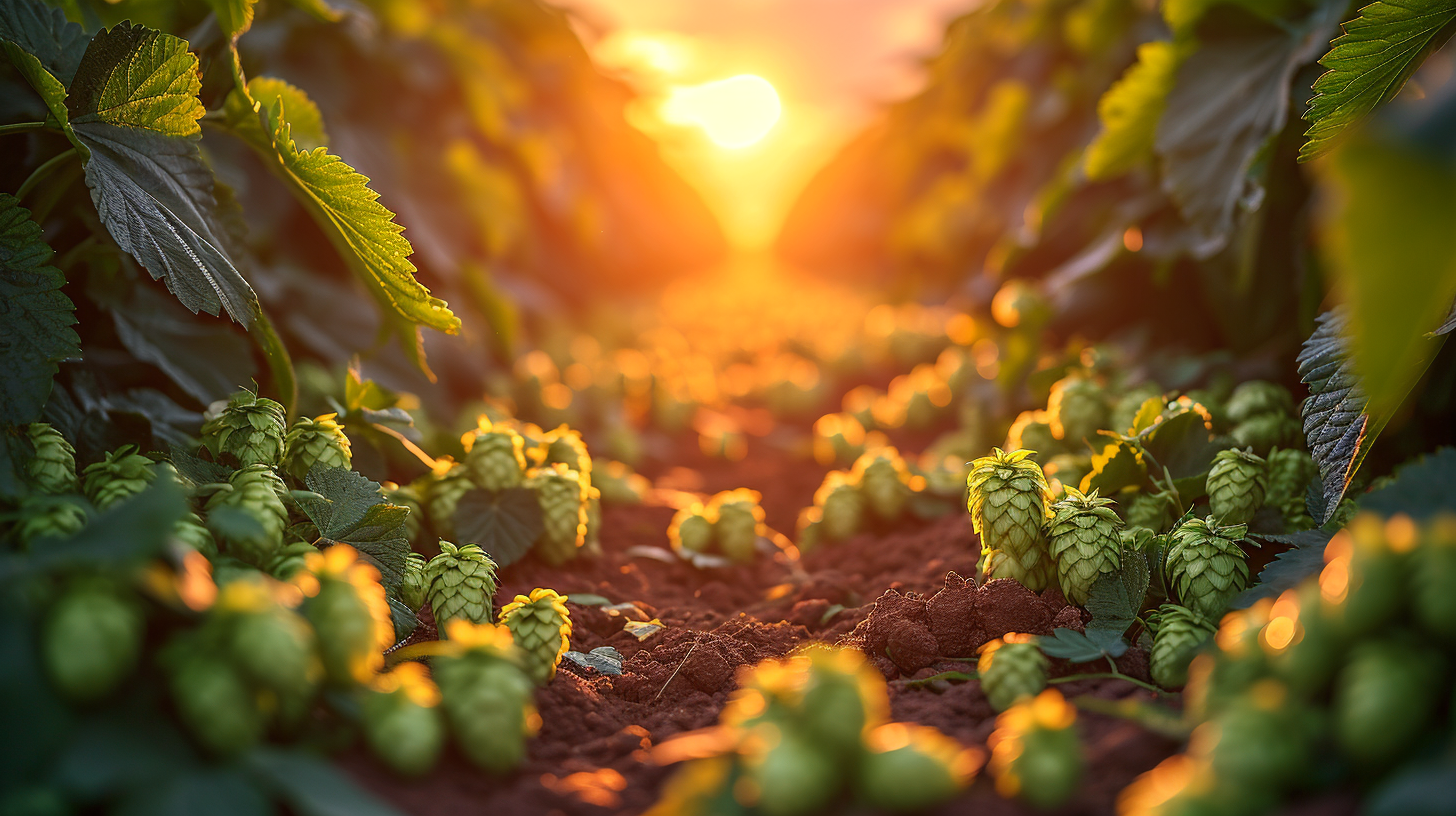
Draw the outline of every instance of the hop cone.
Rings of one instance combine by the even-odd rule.
[[[1054,514],[1048,525],[1049,550],[1056,563],[1059,583],[1065,597],[1074,604],[1085,605],[1093,584],[1101,575],[1117,571],[1121,565],[1121,539],[1122,521],[1111,507],[1113,501],[1099,497],[1095,488],[1090,495],[1085,495],[1075,488],[1067,487],[1065,497],[1051,506]]]
[[[211,558],[217,555],[217,546],[212,534],[205,525],[201,517],[189,511],[174,524],[172,532],[172,539]]]
[[[1302,427],[1299,421],[1285,414],[1261,414],[1236,425],[1230,434],[1239,447],[1250,448],[1256,453],[1266,453],[1276,446],[1287,446],[1300,440],[1302,432]]]
[[[286,419],[284,409],[279,403],[244,390],[233,395],[222,412],[204,423],[202,429],[202,443],[220,460],[225,454],[236,458],[244,467],[258,464],[277,465],[283,453]]]
[[[1187,608],[1171,604],[1166,604],[1159,608],[1159,622],[1149,658],[1151,676],[1158,685],[1168,689],[1175,689],[1183,686],[1187,681],[1188,665],[1198,649],[1213,636],[1216,626],[1210,621]]]
[[[1441,700],[1444,666],[1440,651],[1413,639],[1397,639],[1361,642],[1352,649],[1350,661],[1336,678],[1332,703],[1336,742],[1349,757],[1361,763],[1381,764],[1391,761],[1407,751],[1428,726]]]
[[[264,581],[241,579],[229,583],[221,590],[217,610],[233,615],[226,650],[232,662],[251,683],[272,693],[291,711],[301,711],[312,697],[323,672],[318,653],[314,629],[304,617],[276,602]]]
[[[1019,797],[1039,808],[1053,808],[1065,801],[1075,792],[1083,772],[1082,750],[1074,728],[1076,711],[1055,689],[1049,689],[1030,699],[1024,700],[998,716],[995,730],[988,741],[991,752],[988,769],[994,777],[997,792],[1006,798]]]
[[[523,437],[512,429],[501,425],[500,429],[479,429],[471,438],[471,446],[467,452],[464,463],[473,482],[483,489],[497,491],[519,486],[523,480],[526,469]]]
[[[777,816],[807,816],[821,811],[842,785],[840,775],[832,754],[823,746],[792,730],[766,726],[753,731],[758,734],[775,734],[777,739],[760,739],[761,748],[751,752],[742,760],[744,777],[760,794],[760,811]]]
[[[756,491],[741,489],[722,492],[714,496],[707,507],[707,515],[714,519],[714,535],[719,551],[736,563],[747,563],[753,561],[758,537],[762,528],[764,512],[758,503],[760,496]]]
[[[1268,470],[1264,460],[1250,452],[1232,449],[1218,452],[1206,480],[1206,489],[1209,497],[1213,519],[1222,525],[1247,524],[1264,501],[1268,480]]]
[[[1174,524],[1182,513],[1177,497],[1173,493],[1166,491],[1155,492],[1140,492],[1127,506],[1125,512],[1126,526],[1130,528],[1144,528],[1156,533],[1164,532]]]
[[[525,669],[537,685],[546,686],[553,677],[562,657],[569,648],[569,639],[572,629],[565,597],[550,589],[536,588],[528,596],[517,595],[513,601],[501,609],[499,622],[511,631],[515,645],[520,649]]]
[[[1023,698],[1033,697],[1046,688],[1048,661],[1037,646],[1030,642],[1011,642],[996,640],[983,647],[977,666],[977,671],[983,691],[993,707],[1003,712]]]
[[[1080,449],[1082,441],[1098,439],[1097,431],[1109,426],[1109,410],[1104,389],[1091,379],[1077,375],[1071,375],[1053,383],[1046,412],[1051,416],[1051,429],[1055,437]]]
[[[15,534],[21,544],[27,547],[36,541],[47,538],[66,538],[80,530],[89,522],[86,508],[74,501],[38,496],[29,496],[22,500],[19,510],[20,518],[15,527]]]
[[[1259,416],[1271,415],[1288,416],[1294,412],[1294,401],[1289,391],[1283,387],[1267,381],[1256,380],[1243,383],[1236,387],[1228,399],[1226,409],[1229,419],[1236,424],[1240,424]]]
[[[206,507],[210,516],[223,508],[243,512],[254,521],[257,525],[214,525],[214,529],[228,544],[234,555],[253,565],[263,565],[282,544],[288,524],[288,512],[279,495],[286,489],[269,465],[258,464],[246,467],[233,473],[229,478],[227,487],[213,494]]]
[[[308,556],[319,551],[313,544],[305,541],[291,541],[274,551],[263,567],[263,572],[280,581],[291,581],[298,573],[306,568]]]
[[[442,539],[439,543],[440,553],[430,560],[425,569],[426,593],[439,630],[445,631],[448,622],[457,618],[476,623],[488,623],[493,616],[492,601],[497,585],[494,561],[477,545],[469,544],[459,547]]]
[[[39,422],[27,425],[27,435],[34,450],[34,457],[26,463],[26,473],[30,483],[37,491],[50,494],[58,494],[79,492],[80,488],[75,465],[73,447],[62,435],[48,424]]]
[[[1265,498],[1266,505],[1278,508],[1292,527],[1300,528],[1312,526],[1312,520],[1308,515],[1306,507],[1306,490],[1311,481],[1318,476],[1318,469],[1311,456],[1303,450],[1276,448],[1270,451],[1268,458],[1268,486]]]
[[[1029,450],[1049,457],[1060,451],[1065,447],[1052,431],[1052,418],[1047,411],[1027,411],[1021,413],[1011,425],[1006,442],[1006,450]]]
[[[318,582],[318,592],[305,604],[304,613],[316,632],[319,649],[327,679],[337,685],[367,683],[383,666],[383,652],[395,642],[392,618],[378,570],[358,557],[357,552],[349,545],[337,544],[308,557],[308,570]]]
[[[576,557],[578,549],[584,544],[586,522],[585,489],[578,472],[570,469],[564,464],[556,463],[532,470],[524,485],[535,492],[542,511],[544,528],[537,546],[538,551],[549,564],[558,565]]]
[[[698,502],[680,509],[674,516],[668,530],[669,542],[674,550],[700,553],[708,551],[712,547],[714,532],[713,521],[708,517],[706,509]]]
[[[469,472],[463,464],[450,464],[447,460],[443,460],[437,473],[433,474],[427,485],[425,492],[425,505],[430,522],[435,531],[444,536],[453,536],[454,528],[454,517],[460,500],[464,494],[475,487],[470,478]]]
[[[1269,794],[1304,776],[1310,756],[1309,711],[1297,700],[1291,699],[1282,685],[1271,679],[1265,679],[1211,721],[1219,737],[1206,746],[1200,745],[1200,752],[1206,752],[1214,776],[1241,794],[1267,798]]]
[[[892,723],[881,726],[869,734],[857,785],[865,800],[874,807],[892,812],[921,811],[953,797],[969,783],[978,762],[973,753],[934,728],[901,723]]]
[[[836,471],[828,474],[815,495],[814,504],[822,508],[821,529],[822,537],[832,542],[844,541],[858,533],[864,526],[865,500],[858,488],[845,473]]]
[[[538,460],[538,466],[546,466],[560,464],[578,473],[584,489],[591,487],[592,460],[579,432],[569,429],[565,424],[543,435],[540,445],[533,451]]]
[[[823,516],[823,508],[810,506],[802,508],[796,521],[796,529],[795,544],[801,553],[807,553],[818,547],[822,540]]]
[[[1412,602],[1416,619],[1431,632],[1456,642],[1456,592],[1451,591],[1456,585],[1456,526],[1448,519],[1440,519],[1430,523],[1422,544],[1413,554],[1414,565],[1411,573],[1414,585]]]
[[[143,491],[156,478],[152,460],[135,452],[135,445],[125,445],[106,455],[103,460],[87,466],[83,473],[83,485],[85,494],[96,508],[103,511],[115,504]]]
[[[145,620],[142,610],[131,600],[113,588],[102,584],[80,584],[68,590],[48,612],[41,641],[42,655],[48,673],[57,688],[67,697],[82,702],[95,700],[107,694],[135,668],[141,651]]]
[[[910,475],[904,461],[894,447],[884,447],[866,453],[855,462],[851,478],[859,483],[861,492],[871,512],[880,520],[888,523],[897,521],[904,512],[911,493],[908,484]]]
[[[539,726],[539,719],[532,704],[533,684],[521,666],[508,629],[489,625],[475,626],[463,621],[454,621],[445,628],[451,642],[458,645],[458,651],[437,658],[435,672],[446,718],[462,751],[475,764],[489,771],[503,773],[515,767],[525,755],[525,741]]]
[[[1246,525],[1218,526],[1210,519],[1193,518],[1174,530],[1166,558],[1165,571],[1167,583],[1175,598],[1184,606],[1208,619],[1219,621],[1233,597],[1246,587],[1248,579],[1246,557],[1239,545],[1247,530]]]
[[[396,772],[407,777],[420,776],[434,765],[443,747],[446,735],[443,716],[439,708],[440,694],[421,663],[406,662],[377,677],[373,684],[373,690],[363,702],[363,723],[366,740],[376,756]]]
[[[352,465],[351,444],[343,428],[334,418],[338,415],[330,413],[314,418],[300,417],[288,431],[284,440],[282,467],[301,482],[315,465],[331,468],[351,469]]]
[[[426,573],[426,561],[422,555],[411,551],[406,557],[399,594],[402,601],[411,611],[418,612],[422,607],[427,598],[428,584]]]
[[[260,740],[266,727],[266,718],[258,706],[258,695],[249,686],[240,671],[220,655],[194,648],[177,652],[179,656],[169,678],[173,701],[183,722],[199,743],[215,754],[230,756],[241,754]]]
[[[399,485],[393,482],[384,482],[381,486],[383,495],[388,503],[407,508],[411,511],[405,520],[406,536],[410,542],[418,541],[423,531],[422,522],[424,511],[419,493],[413,485]]]
[[[1012,578],[1035,592],[1045,589],[1055,577],[1055,567],[1046,546],[1042,525],[1050,516],[1050,491],[1040,467],[1030,459],[1033,451],[1019,450],[1008,453],[994,448],[992,454],[974,461],[967,479],[969,508],[975,530],[981,537],[987,578]]]

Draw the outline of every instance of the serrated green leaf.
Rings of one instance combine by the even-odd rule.
[[[1245,608],[1264,598],[1272,598],[1313,576],[1318,575],[1325,565],[1324,551],[1333,533],[1316,529],[1285,535],[1256,537],[1269,542],[1292,545],[1278,555],[1259,572],[1257,583],[1234,598],[1229,606],[1236,609]]]
[[[0,40],[15,44],[23,52],[33,57],[42,69],[64,85],[69,85],[74,77],[90,38],[81,26],[68,21],[63,11],[38,0],[8,0],[0,6]]]
[[[185,448],[174,446],[169,452],[169,459],[180,475],[197,485],[201,485],[227,482],[236,469],[220,463],[202,459],[189,453]]]
[[[1116,658],[1125,653],[1128,647],[1119,634],[1089,631],[1085,634],[1067,628],[1056,628],[1052,637],[1040,636],[1036,640],[1038,646],[1048,657],[1061,658],[1074,663],[1083,663],[1106,658]]]
[[[470,490],[461,497],[454,519],[459,544],[475,543],[502,567],[514,563],[526,554],[544,529],[543,514],[535,492],[526,488],[518,487],[500,491]]]
[[[122,23],[98,33],[87,48],[71,85],[67,105],[73,124],[99,123],[152,131],[169,136],[197,136],[200,132],[198,121],[206,112],[197,96],[200,89],[197,58],[188,51],[186,41],[143,26]]]
[[[1456,448],[1444,447],[1396,470],[1394,481],[1382,489],[1367,493],[1359,498],[1359,507],[1389,517],[1398,514],[1408,515],[1419,522],[1442,513],[1456,513]]]
[[[410,550],[405,528],[409,510],[386,502],[379,484],[356,472],[345,469],[316,466],[305,476],[305,484],[319,499],[300,495],[296,502],[317,528],[327,544],[343,543],[352,546],[376,566],[391,596],[396,592],[403,575],[406,557]]]
[[[1090,591],[1086,608],[1092,615],[1092,620],[1087,626],[1088,631],[1108,632],[1119,637],[1131,626],[1141,609],[1149,586],[1151,575],[1147,560],[1140,551],[1123,551],[1120,571],[1100,576]]]
[[[269,110],[280,101],[282,109],[288,111],[288,119],[295,145],[302,150],[310,150],[328,145],[328,140],[321,114],[317,106],[303,90],[280,79],[269,77],[256,77],[249,80],[247,86],[249,95],[265,110]],[[263,129],[261,120],[240,94],[233,92],[227,97],[224,108],[228,126],[251,144],[268,144],[270,139]]]
[[[0,303],[4,304],[5,317],[0,322],[0,424],[21,424],[39,420],[61,360],[80,356],[79,337],[71,327],[76,323],[73,304],[61,290],[66,281],[60,271],[47,264],[54,253],[42,238],[42,230],[13,196],[0,194]]]
[[[1133,444],[1120,440],[1107,443],[1102,450],[1091,457],[1092,470],[1083,478],[1079,488],[1085,494],[1097,489],[1102,495],[1114,495],[1123,488],[1143,484],[1147,477],[1146,465],[1140,453]]]
[[[1154,41],[1138,46],[1138,60],[1103,95],[1097,104],[1101,130],[1086,150],[1085,173],[1093,181],[1119,176],[1152,157],[1157,128],[1176,78],[1178,67],[1191,49],[1186,46],[1168,41]]]
[[[0,43],[11,63],[43,100],[52,117],[61,128],[68,128],[68,115],[65,107],[66,91],[61,81],[43,67],[40,60],[13,42],[0,39]]]
[[[1315,94],[1304,117],[1310,124],[1298,160],[1306,161],[1327,153],[1346,129],[1364,118],[1379,105],[1393,98],[1426,58],[1450,38],[1456,18],[1456,4],[1446,0],[1379,0],[1361,8],[1358,17],[1343,24],[1344,33],[1332,42],[1330,50],[1318,62],[1328,69],[1313,84]]]
[[[209,0],[209,4],[213,10],[219,26],[228,40],[235,41],[251,27],[254,17],[254,6],[258,0]]]
[[[1346,318],[1342,307],[1318,316],[1316,330],[1304,342],[1297,360],[1301,381],[1308,385],[1311,395],[1301,406],[1303,428],[1312,457],[1318,466],[1321,476],[1319,484],[1310,486],[1309,511],[1317,523],[1322,524],[1332,516],[1379,431],[1366,411],[1367,401],[1354,369],[1345,334]]]

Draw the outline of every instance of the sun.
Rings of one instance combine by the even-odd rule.
[[[778,95],[771,83],[758,75],[744,74],[693,86],[676,87],[661,106],[662,119],[674,124],[699,126],[713,143],[726,149],[741,149],[757,143],[770,131],[780,118],[781,106]]]

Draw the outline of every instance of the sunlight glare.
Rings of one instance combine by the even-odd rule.
[[[695,125],[701,128],[712,142],[726,149],[741,149],[757,143],[770,131],[780,118],[781,106],[777,92],[768,81],[756,75],[744,74],[695,86],[675,87],[661,106],[661,114],[665,121],[675,124]]]

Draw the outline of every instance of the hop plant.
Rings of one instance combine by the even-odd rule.
[[[760,494],[755,491],[742,488],[731,491],[720,492],[711,499],[707,508],[707,515],[713,519],[714,539],[720,552],[736,563],[747,563],[752,561],[755,553],[757,540],[764,530],[764,511],[759,504]]]
[[[997,717],[995,730],[987,742],[992,752],[987,769],[993,774],[997,792],[1007,798],[1020,798],[1037,807],[1050,808],[1060,805],[1074,793],[1082,776],[1084,764],[1081,747],[1074,728],[1076,717],[1075,708],[1054,689],[1046,689],[1033,698],[1023,700]]]
[[[1229,419],[1236,424],[1240,424],[1260,416],[1271,415],[1287,416],[1293,413],[1294,401],[1289,391],[1283,387],[1271,382],[1259,380],[1243,382],[1234,389],[1227,402],[1226,408]]]
[[[412,611],[417,612],[421,609],[427,598],[428,588],[428,580],[426,574],[426,561],[421,554],[414,552],[409,552],[406,557],[400,588],[400,597],[403,603]]]
[[[891,523],[897,521],[904,512],[911,494],[909,486],[910,475],[904,460],[894,447],[882,447],[865,453],[855,462],[850,478],[856,481],[870,511],[882,522]]]
[[[814,504],[822,509],[821,530],[823,538],[832,542],[844,541],[858,533],[864,526],[865,501],[856,484],[851,481],[847,473],[834,471],[827,475],[814,497]]]
[[[1084,440],[1097,440],[1097,431],[1109,425],[1109,407],[1104,389],[1093,380],[1081,375],[1069,375],[1053,384],[1049,399],[1047,411],[1051,418],[1051,431],[1055,437],[1079,449]]]
[[[1216,629],[1212,622],[1200,615],[1184,607],[1172,604],[1165,604],[1158,610],[1157,627],[1149,659],[1151,677],[1158,685],[1167,689],[1181,688],[1187,681],[1188,665],[1198,649],[1212,637]]]
[[[998,711],[1005,711],[1021,699],[1038,695],[1047,685],[1048,661],[1039,648],[1025,636],[1018,638],[1008,635],[1006,639],[994,640],[982,647],[976,670],[983,690],[991,704]]]
[[[548,564],[558,565],[576,557],[579,548],[584,544],[587,518],[585,495],[585,487],[578,472],[570,469],[565,464],[555,463],[534,469],[528,473],[525,486],[535,492],[543,514],[543,530],[536,549]]]
[[[212,611],[224,630],[226,655],[251,684],[268,692],[280,703],[280,708],[293,719],[305,710],[324,674],[314,629],[305,618],[285,605],[288,595],[279,584],[259,576],[231,581],[222,587]]]
[[[449,621],[461,619],[474,623],[489,623],[493,616],[492,599],[497,587],[495,562],[477,545],[469,544],[459,547],[443,539],[439,543],[440,553],[430,560],[425,569],[426,592],[439,631],[446,631]]]
[[[465,466],[474,484],[486,490],[498,491],[519,486],[525,477],[527,466],[524,450],[524,438],[514,430],[506,426],[491,425],[488,420],[483,420],[480,428],[465,438],[469,445],[465,459]]]
[[[60,433],[47,423],[35,422],[26,427],[27,436],[34,450],[34,455],[26,464],[26,474],[32,487],[41,493],[58,494],[79,492],[80,486],[76,471],[73,447]]]
[[[886,723],[871,731],[866,738],[866,749],[857,782],[862,798],[873,807],[893,812],[917,812],[952,798],[968,785],[979,765],[979,757],[934,728],[903,723]]]
[[[1097,489],[1085,495],[1075,488],[1067,487],[1065,497],[1052,506],[1053,516],[1048,525],[1049,551],[1056,564],[1058,580],[1064,596],[1074,604],[1085,606],[1093,585],[1101,575],[1115,572],[1121,568],[1121,539],[1122,521],[1111,507],[1112,501],[1098,496]]]
[[[19,509],[19,519],[14,529],[15,536],[22,545],[29,547],[35,542],[48,538],[65,538],[81,530],[88,522],[87,510],[79,503],[68,499],[43,496],[26,496],[21,502]]]
[[[383,652],[395,642],[392,618],[378,570],[360,559],[353,548],[344,544],[335,544],[326,550],[308,556],[307,570],[313,581],[306,584],[305,595],[315,589],[304,608],[304,613],[316,632],[319,651],[327,678],[331,683],[344,686],[369,682],[383,665]]]
[[[1318,476],[1318,468],[1309,454],[1303,450],[1283,448],[1273,448],[1268,455],[1268,485],[1265,497],[1265,504],[1279,509],[1290,526],[1297,528],[1313,526],[1313,520],[1309,517],[1306,507],[1306,490],[1311,481]]]
[[[511,631],[515,645],[521,650],[522,661],[527,672],[539,687],[547,685],[554,676],[562,657],[568,649],[572,627],[566,604],[567,598],[546,587],[532,590],[529,596],[517,595],[513,601],[501,609],[499,621]]]
[[[1055,568],[1046,544],[1043,525],[1050,516],[1050,489],[1039,466],[1029,458],[1033,451],[1019,450],[1009,453],[994,448],[992,454],[974,461],[967,479],[969,508],[975,530],[981,537],[985,573],[988,578],[1011,578],[1036,592],[1045,589],[1054,578]]]
[[[476,765],[491,772],[503,773],[515,767],[525,755],[525,742],[539,727],[539,718],[532,704],[533,683],[522,667],[509,630],[505,626],[477,625],[464,620],[452,620],[444,627],[448,638],[435,662],[435,679],[439,686],[444,714],[463,753]]]
[[[244,467],[261,464],[272,466],[278,464],[283,453],[286,418],[283,406],[275,401],[242,389],[232,396],[221,413],[205,422],[202,428],[202,442],[215,457],[232,456]]]
[[[1127,504],[1125,511],[1125,522],[1127,527],[1145,528],[1155,533],[1162,533],[1171,527],[1181,515],[1182,509],[1176,494],[1170,491],[1161,490],[1152,492],[1141,492]]]
[[[308,555],[318,552],[318,548],[306,541],[291,541],[275,551],[264,566],[263,571],[279,581],[290,581],[307,566]]]
[[[102,461],[87,466],[83,473],[83,488],[87,497],[97,509],[103,511],[120,502],[145,490],[157,477],[152,460],[135,452],[136,446],[125,445],[107,454]]]
[[[1268,480],[1268,470],[1265,460],[1247,451],[1232,449],[1218,452],[1206,479],[1206,490],[1209,497],[1213,519],[1222,525],[1247,524],[1264,501]]]
[[[376,677],[363,704],[363,722],[365,738],[374,754],[393,770],[405,777],[418,777],[433,767],[443,748],[446,736],[444,719],[439,707],[440,693],[421,662],[406,662]]]
[[[1008,432],[1005,449],[1009,451],[1022,450],[1037,452],[1042,456],[1051,457],[1065,448],[1062,442],[1053,432],[1051,415],[1045,411],[1027,411],[1021,413],[1013,422]]]
[[[288,524],[288,511],[280,497],[287,488],[269,465],[258,464],[245,467],[231,474],[227,483],[211,496],[206,507],[210,520],[223,508],[243,513],[256,524],[245,525],[213,523],[213,529],[228,545],[233,554],[249,564],[263,565],[282,544]]]
[[[217,555],[216,543],[212,534],[205,525],[201,517],[189,511],[174,524],[172,532],[172,539],[211,558]]]
[[[220,756],[235,756],[254,746],[262,737],[268,721],[258,705],[258,696],[242,675],[224,656],[204,647],[173,650],[174,660],[169,676],[172,699],[184,724],[203,747]]]
[[[409,509],[411,513],[405,518],[406,536],[410,542],[418,541],[423,532],[422,520],[424,516],[424,510],[420,495],[414,485],[402,485],[392,482],[382,482],[381,487],[382,493],[386,501],[391,504]]]
[[[1441,702],[1442,678],[1446,668],[1440,651],[1413,638],[1397,637],[1391,640],[1367,641],[1354,646],[1349,661],[1336,678],[1333,698],[1334,728],[1336,741],[1345,753],[1359,762],[1380,765],[1394,760],[1409,748],[1425,729]]]
[[[578,474],[584,489],[591,487],[592,461],[587,448],[579,432],[562,425],[553,430],[546,432],[542,437],[540,443],[532,452],[538,466],[561,464]]]
[[[1261,414],[1237,424],[1230,433],[1238,447],[1249,448],[1256,453],[1267,453],[1275,446],[1286,446],[1298,441],[1301,437],[1302,427],[1299,421],[1285,414]]]
[[[1248,570],[1245,553],[1240,547],[1247,529],[1246,525],[1220,526],[1210,519],[1191,519],[1174,530],[1165,565],[1167,585],[1182,605],[1206,618],[1217,620],[1221,618],[1232,598],[1247,586]]]
[[[427,482],[424,498],[426,510],[433,529],[442,536],[454,537],[454,519],[461,497],[475,487],[465,466],[443,459],[438,461],[435,469]]]
[[[668,528],[669,543],[675,551],[683,551],[701,553],[709,551],[713,544],[714,528],[713,521],[707,514],[706,508],[700,503],[694,502],[691,506],[682,508],[676,512]]]
[[[81,702],[93,701],[104,696],[135,669],[141,650],[145,624],[143,612],[134,600],[118,588],[99,581],[87,581],[71,586],[48,612],[41,640],[43,662],[53,683],[68,698]]]
[[[295,421],[284,438],[282,458],[282,468],[301,482],[315,465],[327,468],[351,469],[352,465],[351,444],[343,428],[336,420],[336,414],[330,413],[314,418],[301,417]]]

